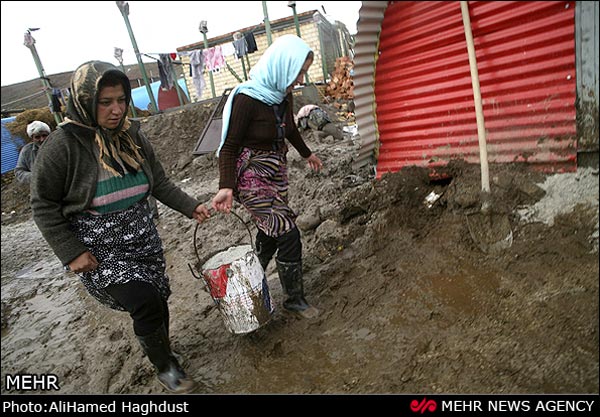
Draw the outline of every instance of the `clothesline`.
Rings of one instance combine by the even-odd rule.
[[[143,55],[147,57],[157,61],[158,63],[159,61],[159,59],[149,55],[149,53],[140,53],[140,55]]]
[[[179,51],[176,53],[182,56],[189,56],[189,55],[192,51],[208,49],[212,49],[210,48],[199,47],[186,51]],[[251,35],[254,36],[254,30],[260,27],[261,25],[262,24],[258,24],[251,29],[243,32],[239,31],[233,32],[235,33],[239,32],[242,33],[244,39],[247,35]],[[234,43],[233,39],[230,43]],[[213,47],[217,46],[221,46],[219,45],[214,45]],[[223,42],[223,44],[225,43],[227,42]]]
[[[157,60],[158,59],[149,55],[153,55],[176,54],[182,56],[188,56],[190,52],[194,51],[195,50],[203,50],[207,48],[201,47],[188,51],[177,51],[163,52],[157,53],[159,52],[139,52],[140,55],[144,55],[152,59],[153,59]],[[249,33],[253,34],[254,30],[260,27],[261,25],[262,24],[258,24],[251,29],[245,32],[241,32],[244,36]],[[233,41],[230,42],[233,43]]]
[[[44,94],[45,94],[45,91],[43,90],[32,94],[18,99],[7,103],[3,103],[3,106],[11,105],[18,102]]]

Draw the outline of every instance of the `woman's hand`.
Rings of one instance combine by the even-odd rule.
[[[307,162],[310,168],[317,172],[319,172],[323,166],[322,162],[319,157],[318,157],[313,153],[307,158]]]
[[[68,271],[80,274],[81,273],[93,271],[97,268],[99,264],[96,258],[90,251],[86,251],[67,264]]]
[[[210,213],[207,207],[202,204],[201,204],[197,206],[192,214],[192,216],[198,223],[202,223],[205,220],[210,217]]]
[[[221,188],[218,192],[212,199],[212,208],[220,212],[229,213],[232,207],[233,201],[233,190],[230,188]]]

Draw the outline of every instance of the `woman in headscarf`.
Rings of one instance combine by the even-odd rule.
[[[293,117],[292,90],[296,84],[301,83],[314,59],[314,54],[308,45],[295,35],[285,35],[278,38],[266,51],[251,71],[251,79],[237,86],[230,94],[223,110],[223,122],[221,143],[218,150],[220,179],[219,190],[212,200],[212,207],[218,211],[230,212],[234,198],[249,211],[258,230],[256,241],[257,254],[264,270],[275,253],[278,273],[282,287],[287,297],[283,304],[285,309],[299,314],[306,318],[315,318],[319,311],[306,301],[303,287],[301,235],[295,223],[296,215],[288,204],[287,149],[286,138],[314,171],[319,171],[323,163],[307,146],[298,132]]]
[[[199,222],[209,217],[208,209],[176,186],[168,179],[149,142],[140,129],[139,123],[128,119],[126,115],[130,103],[131,89],[128,77],[111,64],[99,61],[90,61],[77,68],[72,77],[66,119],[46,140],[37,157],[31,187],[33,217],[42,234],[67,271],[77,274],[91,295],[110,308],[128,312],[133,320],[133,330],[150,361],[157,369],[159,382],[170,392],[180,393],[193,391],[195,383],[183,370],[170,348],[168,299],[170,290],[161,240],[152,219],[148,199],[151,195],[178,212]]]

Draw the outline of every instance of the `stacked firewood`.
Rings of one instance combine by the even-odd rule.
[[[348,57],[336,58],[335,69],[326,88],[326,95],[334,99],[351,100],[354,98],[353,92],[354,86],[351,71],[353,67],[353,61]]]

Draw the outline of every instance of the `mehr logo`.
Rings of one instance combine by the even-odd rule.
[[[437,408],[437,404],[435,400],[428,400],[425,396],[421,401],[415,400],[411,401],[410,406],[411,410],[416,413],[419,412],[422,414],[426,412],[435,412]]]
[[[39,375],[35,374],[18,374],[16,375],[6,374],[5,379],[5,387],[7,391],[17,390],[20,391],[38,391],[36,390],[47,391],[53,390],[57,391],[61,389],[58,384],[58,376],[51,374],[43,374]]]

